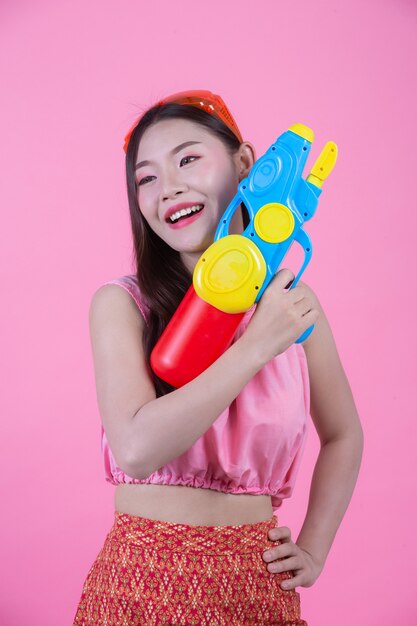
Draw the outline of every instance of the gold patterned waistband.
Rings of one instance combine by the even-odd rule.
[[[222,526],[194,526],[149,519],[115,511],[115,519],[114,524],[109,534],[108,539],[119,542],[126,542],[144,549],[172,552],[191,552],[215,555],[222,555],[230,553],[251,553],[265,549],[273,545],[268,536],[268,530],[279,525],[276,516],[264,521],[253,524]]]

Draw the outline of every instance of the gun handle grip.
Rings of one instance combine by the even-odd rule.
[[[314,323],[312,326],[307,329],[306,330],[295,342],[296,343],[301,343],[307,339],[310,335],[312,332],[314,328]]]

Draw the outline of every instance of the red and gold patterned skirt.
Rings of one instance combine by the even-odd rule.
[[[104,545],[86,578],[73,626],[264,626],[308,626],[300,617],[300,598],[296,590],[283,590],[280,586],[281,581],[292,576],[289,572],[271,574],[261,556],[265,550],[278,544],[268,539],[268,530],[278,525],[276,516],[260,523],[230,526],[195,526],[152,520],[115,511],[115,523],[106,538]]]

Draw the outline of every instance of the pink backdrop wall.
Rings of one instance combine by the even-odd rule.
[[[197,2],[81,0],[41,1],[3,0],[0,9],[1,116],[0,125],[2,347],[1,438],[2,514],[0,518],[1,564],[0,624],[7,626],[56,626],[71,624],[83,581],[113,521],[113,488],[104,482],[100,450],[100,431],[88,330],[88,308],[92,294],[101,283],[131,271],[131,241],[124,183],[122,141],[138,110],[167,93],[188,88],[207,88],[224,95],[246,138],[256,145],[259,156],[291,123],[304,122],[317,134],[309,165],[329,138],[339,143],[340,157],[309,229],[314,245],[313,259],[303,278],[318,294],[330,320],[365,430],[365,455],[357,487],[320,579],[310,589],[299,589],[308,626],[417,625],[415,586],[416,538],[416,488],[415,243],[416,111],[417,5],[410,0],[326,0]],[[310,479],[318,445],[313,427],[294,496],[282,506],[280,521],[297,535],[305,513]]]

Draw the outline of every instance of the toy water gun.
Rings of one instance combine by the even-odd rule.
[[[194,379],[215,361],[229,346],[246,311],[259,301],[264,291],[278,270],[292,243],[296,241],[304,249],[304,261],[290,288],[296,286],[312,255],[312,242],[303,227],[304,222],[311,219],[315,213],[323,182],[332,170],[337,158],[337,145],[331,141],[326,144],[306,180],[301,177],[314,137],[313,130],[301,124],[295,124],[282,134],[253,165],[248,176],[239,183],[237,192],[222,217],[215,234],[214,243],[201,255],[194,269],[193,282],[151,353],[151,367],[159,377],[175,387],[179,387]],[[251,221],[241,235],[227,233],[234,213],[243,201]],[[314,329],[312,325],[296,342],[304,341]]]

